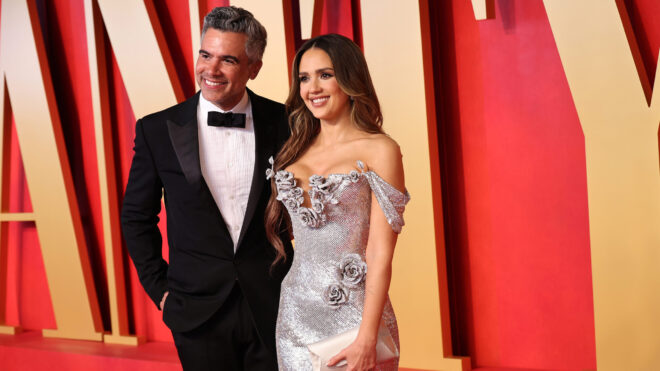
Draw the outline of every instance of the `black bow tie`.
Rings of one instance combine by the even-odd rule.
[[[245,128],[245,121],[246,115],[243,113],[238,113],[228,112],[224,113],[215,111],[209,111],[207,121],[209,126],[223,127],[240,128]]]

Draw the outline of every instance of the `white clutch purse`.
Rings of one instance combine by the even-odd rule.
[[[325,366],[330,359],[352,343],[358,336],[359,326],[345,332],[332,336],[326,338],[312,344],[307,345],[314,371],[334,371],[345,370],[347,366],[346,360],[342,360],[336,365],[332,367]],[[378,334],[378,338],[376,347],[377,355],[376,363],[378,364],[399,357],[399,351],[387,327],[381,323]]]

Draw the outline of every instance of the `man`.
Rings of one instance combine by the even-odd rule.
[[[127,247],[145,291],[163,312],[163,320],[171,329],[179,357],[185,370],[277,370],[274,337],[281,280],[288,270],[291,260],[270,268],[276,254],[264,235],[264,211],[272,189],[265,178],[269,157],[275,155],[288,136],[287,120],[283,105],[258,96],[246,88],[247,81],[256,77],[262,65],[262,57],[266,44],[266,31],[250,12],[236,7],[216,8],[205,17],[200,50],[194,73],[202,92],[179,104],[141,119],[136,124],[134,155],[122,209],[122,225]],[[162,238],[157,226],[162,194],[165,201],[169,247],[169,266],[162,258]],[[287,242],[288,255],[292,254],[291,244]]]

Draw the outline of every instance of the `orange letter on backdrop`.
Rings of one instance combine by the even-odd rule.
[[[47,61],[35,1],[2,1],[0,41],[0,110],[4,117],[5,83],[12,106],[16,124],[16,130],[33,207],[33,215],[4,213],[6,205],[2,205],[2,222],[21,220],[34,220],[38,234],[52,301],[57,330],[43,329],[44,336],[80,339],[101,340],[103,332],[97,298],[91,272],[65,145],[61,131],[60,120]],[[2,187],[7,187],[9,179],[2,179]],[[4,121],[3,126],[12,124]],[[5,273],[7,267],[0,267]],[[6,303],[0,303],[4,307]]]
[[[656,95],[652,94],[650,82],[639,55],[624,3],[620,0],[545,1],[545,7],[584,133],[586,155],[597,362],[599,370],[655,370],[660,362],[660,316],[660,273],[659,264],[660,232],[660,183],[658,141],[658,125],[660,121],[660,99],[657,95],[660,82],[660,63],[656,69],[655,84]],[[472,0],[476,15],[488,0]]]
[[[585,137],[595,323],[598,370],[653,370],[660,365],[660,205],[660,183],[658,141],[658,126],[660,122],[660,67],[655,71],[655,94],[652,99],[648,74],[635,62],[636,47],[625,9],[622,1],[609,0],[555,1],[545,0],[545,6]]]
[[[428,125],[437,125],[434,119],[430,124],[426,101],[433,95],[426,91],[423,53],[419,2],[411,1],[402,6],[401,0],[383,0],[379,1],[361,1],[362,31],[365,54],[384,115],[384,128],[401,146],[406,174],[406,186],[413,198],[406,209],[406,225],[398,241],[393,264],[393,272],[390,292],[400,328],[401,341],[404,346],[400,366],[428,370],[465,371],[470,369],[470,360],[465,357],[454,357],[451,348],[451,339],[445,269],[444,240],[441,217],[442,213],[435,214],[433,209],[442,208],[440,196],[434,204],[430,142]],[[400,75],[401,71],[406,71],[406,84],[391,77]],[[406,25],[397,28],[391,25]]]

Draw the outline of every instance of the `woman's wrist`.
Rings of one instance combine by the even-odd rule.
[[[378,333],[377,329],[374,331],[364,330],[361,328],[356,339],[356,341],[366,346],[375,346],[377,342],[378,337]]]

